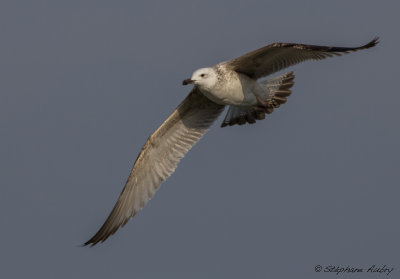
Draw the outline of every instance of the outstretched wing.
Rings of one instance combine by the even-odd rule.
[[[200,139],[205,133],[223,110],[224,106],[216,104],[207,98],[195,87],[190,93],[155,132],[149,137],[137,158],[125,186],[108,218],[96,234],[88,241],[84,245],[94,245],[105,240],[116,232],[119,227],[123,226],[140,211],[152,197],[162,182],[166,180],[173,172],[176,168],[178,163],[185,155]]]
[[[320,60],[328,57],[339,56],[343,54],[373,47],[378,43],[378,36],[368,43],[362,46],[350,48],[351,47],[340,47],[322,46],[287,43],[274,43],[246,54],[226,63],[226,66],[237,72],[245,74],[255,79],[260,78],[307,60]]]

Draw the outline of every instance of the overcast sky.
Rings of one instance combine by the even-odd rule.
[[[400,44],[399,30],[399,1],[214,1],[63,1],[1,0],[0,6],[0,267],[1,278],[287,278],[333,278],[333,274],[315,272],[315,265],[364,268],[364,274],[341,274],[347,278],[386,278],[384,274],[365,274],[372,265],[395,268],[388,278],[398,278],[400,271],[399,179],[400,106],[398,48]],[[357,47],[377,35],[381,36],[381,43],[375,48],[323,61],[309,62],[290,68],[296,75],[293,93],[286,104],[255,125],[220,128],[221,116],[209,132],[188,154],[142,212],[104,243],[93,248],[81,247],[100,227],[109,213],[121,191],[136,157],[148,137],[189,92],[190,88],[180,85],[195,69],[231,59],[272,42],[292,42]]]

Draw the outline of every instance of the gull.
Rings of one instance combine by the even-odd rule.
[[[236,125],[251,124],[263,119],[275,109],[286,102],[294,82],[294,75],[292,71],[267,80],[259,82],[258,79],[265,77],[288,67],[307,60],[318,60],[374,47],[378,42],[378,36],[366,44],[358,47],[339,47],[310,45],[290,43],[274,43],[243,55],[233,60],[222,62],[211,67],[202,68],[195,71],[190,79],[184,79],[183,85],[194,84],[193,88],[187,96],[152,135],[148,138],[137,158],[125,185],[114,207],[105,222],[95,235],[84,244],[93,246],[104,241],[122,227],[142,209],[153,196],[163,182],[174,172],[178,163],[192,147],[196,144],[222,112],[226,106],[230,106],[222,123],[221,127]]]

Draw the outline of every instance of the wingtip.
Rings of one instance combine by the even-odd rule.
[[[81,247],[94,247],[92,246],[96,245],[96,243],[90,240],[86,242],[82,244],[81,243]]]
[[[108,237],[112,235],[112,234],[105,236],[100,237],[99,232],[91,238],[86,242],[83,245],[82,243],[82,247],[86,247],[87,246],[92,247],[98,244],[99,243],[103,243]]]
[[[96,240],[90,239],[90,240],[81,245],[81,247],[88,247],[90,248],[100,243],[103,243],[105,239],[101,240]]]
[[[81,245],[84,247],[88,246],[91,247],[92,247],[100,243],[102,243],[111,236],[114,235],[115,232],[119,227],[118,228],[108,234],[103,234],[101,230],[97,233],[93,237],[83,244]]]
[[[370,48],[376,46],[380,41],[379,42],[380,37],[379,36],[375,36],[370,42],[366,44],[363,48]]]
[[[86,246],[85,244],[80,244],[76,245],[76,247],[82,248]]]

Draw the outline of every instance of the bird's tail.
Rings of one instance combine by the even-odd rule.
[[[261,101],[265,102],[265,106],[259,110],[252,107],[245,107],[229,106],[229,108],[223,122],[222,121],[221,127],[232,126],[236,124],[241,125],[247,123],[252,124],[256,122],[256,120],[261,120],[265,118],[265,113],[269,114],[273,112],[274,108],[278,108],[282,104],[286,103],[288,97],[291,93],[290,89],[294,83],[294,76],[293,72],[289,72],[259,83],[267,86],[268,92],[266,99]]]

